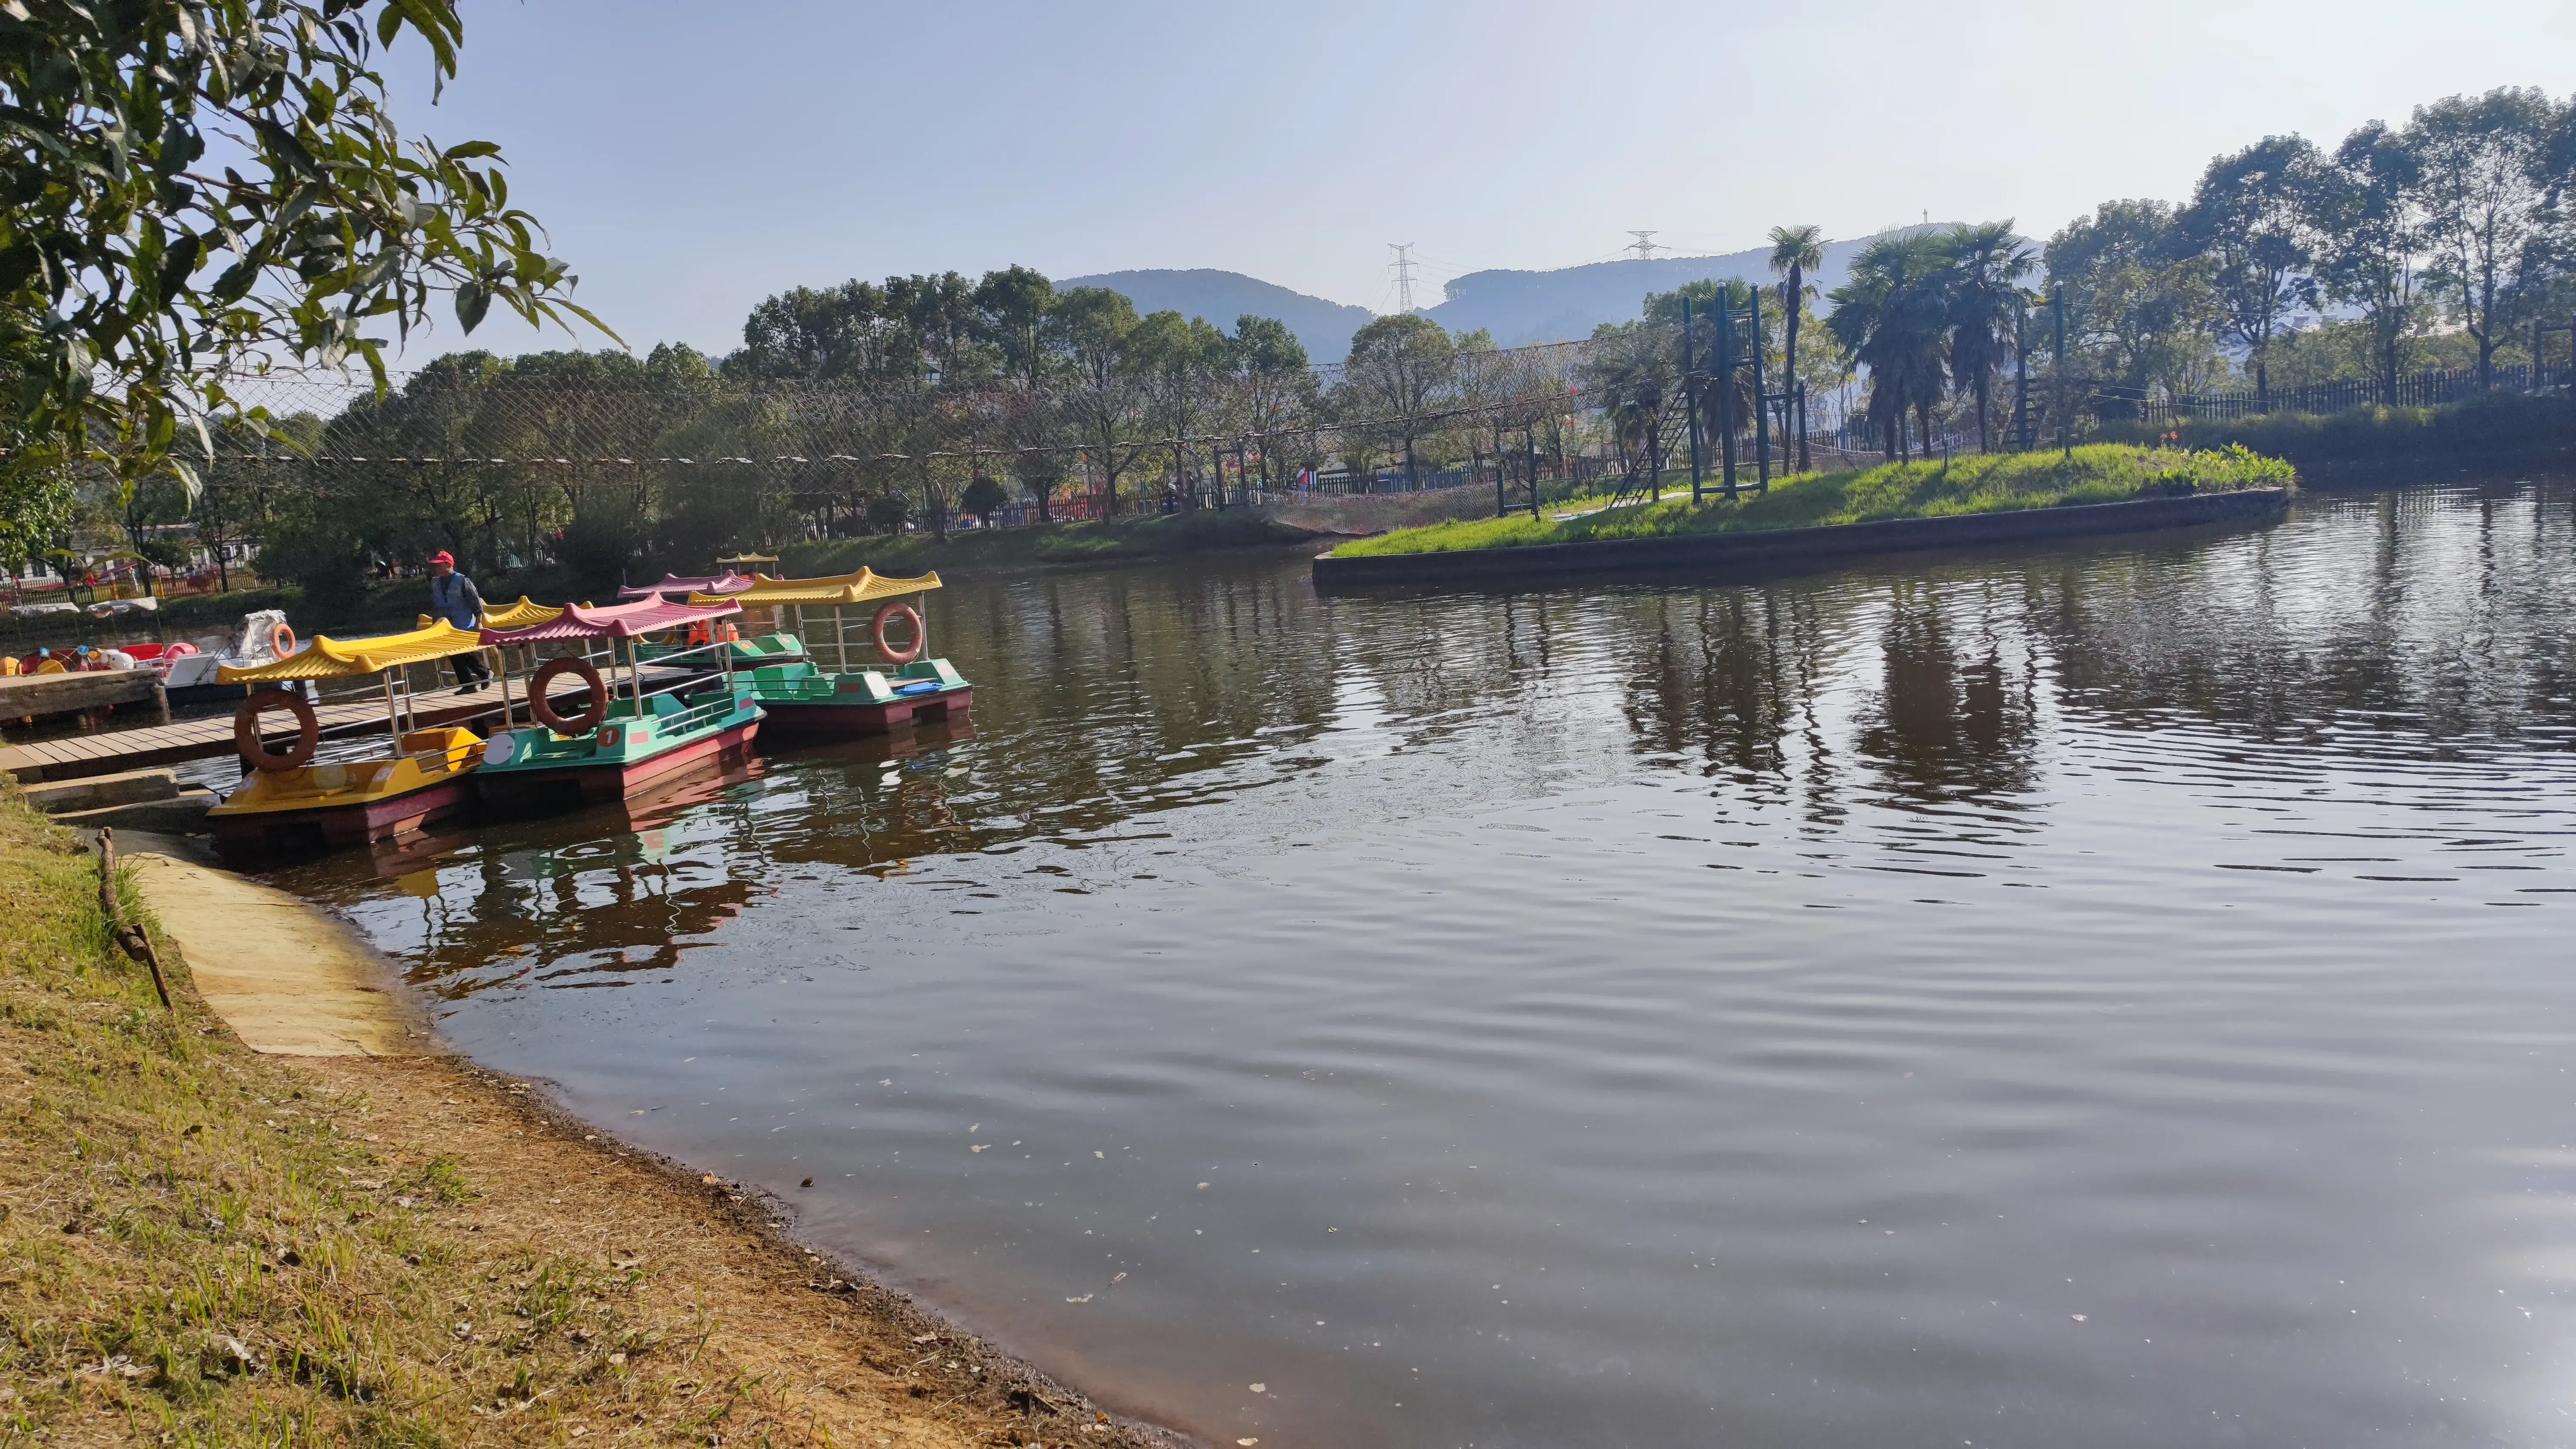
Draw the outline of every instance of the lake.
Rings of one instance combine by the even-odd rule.
[[[1588,583],[1517,594],[1318,598],[1298,557],[967,583],[935,595],[934,637],[978,688],[972,730],[778,755],[637,810],[472,828],[385,866],[343,856],[273,877],[344,912],[405,968],[453,1042],[492,1067],[553,1080],[572,1109],[635,1143],[779,1192],[808,1240],[854,1257],[1109,1404],[1216,1440],[1265,1446],[2563,1444],[2576,1429],[2576,613],[2576,487],[2558,480],[2305,495],[2276,526],[1897,559],[1747,582]]]

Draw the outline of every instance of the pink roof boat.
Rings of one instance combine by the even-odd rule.
[[[559,616],[546,622],[512,630],[482,629],[479,642],[486,646],[507,645],[577,639],[629,639],[741,613],[739,605],[731,602],[703,605],[669,602],[658,595],[610,606],[567,605]]]
[[[714,595],[730,595],[752,588],[754,580],[740,575],[729,569],[719,575],[686,577],[667,575],[659,583],[642,586],[624,586],[618,591],[621,599],[633,600],[660,594],[686,595],[693,592]]]

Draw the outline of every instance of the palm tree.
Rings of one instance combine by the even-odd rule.
[[[1823,267],[1821,228],[1815,225],[1773,227],[1768,236],[1773,245],[1769,260],[1770,269],[1782,278],[1780,290],[1786,331],[1784,388],[1794,391],[1798,377],[1798,335],[1803,301],[1815,298],[1817,289],[1806,281],[1807,272]],[[1799,432],[1799,469],[1806,472],[1811,465],[1803,426]]]
[[[1889,455],[1902,458],[1906,450],[1905,415],[1910,406],[1922,420],[1925,445],[1929,450],[1930,413],[1943,394],[1943,344],[1947,321],[1945,280],[1950,265],[1943,239],[1928,235],[1882,237],[1865,248],[1853,261],[1850,281],[1830,294],[1836,306],[1826,323],[1844,347],[1870,375],[1869,415],[1884,429]]]
[[[2012,354],[2012,330],[2022,296],[2018,283],[2035,269],[2036,259],[2030,245],[2012,232],[2012,220],[1975,227],[1957,226],[1943,240],[1948,256],[1949,372],[1954,386],[1974,386],[1981,450],[1990,450],[1990,396],[1992,379]]]

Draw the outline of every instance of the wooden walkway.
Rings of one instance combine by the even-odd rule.
[[[230,713],[167,724],[62,737],[0,747],[0,766],[23,783],[56,781],[230,755],[236,750]],[[450,691],[416,693],[412,712],[418,728],[499,725],[504,704],[497,685],[483,693],[459,698]],[[314,706],[324,740],[386,731],[386,705],[381,696]],[[647,666],[643,672],[646,693],[657,694],[687,687],[712,675],[706,670]],[[274,712],[265,718],[271,742],[291,739],[291,719]],[[526,723],[526,704],[514,681],[512,723]],[[559,707],[580,699],[583,692],[555,695]]]
[[[0,748],[0,766],[22,782],[55,781],[229,755],[235,751],[232,716],[227,714],[160,725],[98,732],[29,742]],[[459,699],[444,695],[419,699],[414,714],[421,729],[499,719],[502,702],[496,690]],[[319,704],[314,708],[325,740],[385,731],[386,703],[379,699]],[[276,742],[291,738],[292,729],[271,729],[267,736]],[[271,713],[265,723],[292,725],[290,717]]]

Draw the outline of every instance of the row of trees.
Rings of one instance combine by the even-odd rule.
[[[2542,90],[2506,88],[2422,105],[2402,127],[2371,121],[2328,150],[2298,135],[2273,136],[2211,161],[2187,202],[2111,200],[2053,235],[2045,250],[2048,292],[2064,296],[2073,369],[2097,385],[2133,397],[2189,395],[2247,373],[2261,404],[2287,365],[2293,381],[2373,377],[2393,403],[2400,372],[2419,366],[2473,366],[2486,386],[2502,361],[2523,359],[2534,319],[2565,319],[2576,299],[2576,98],[2560,104]]]

